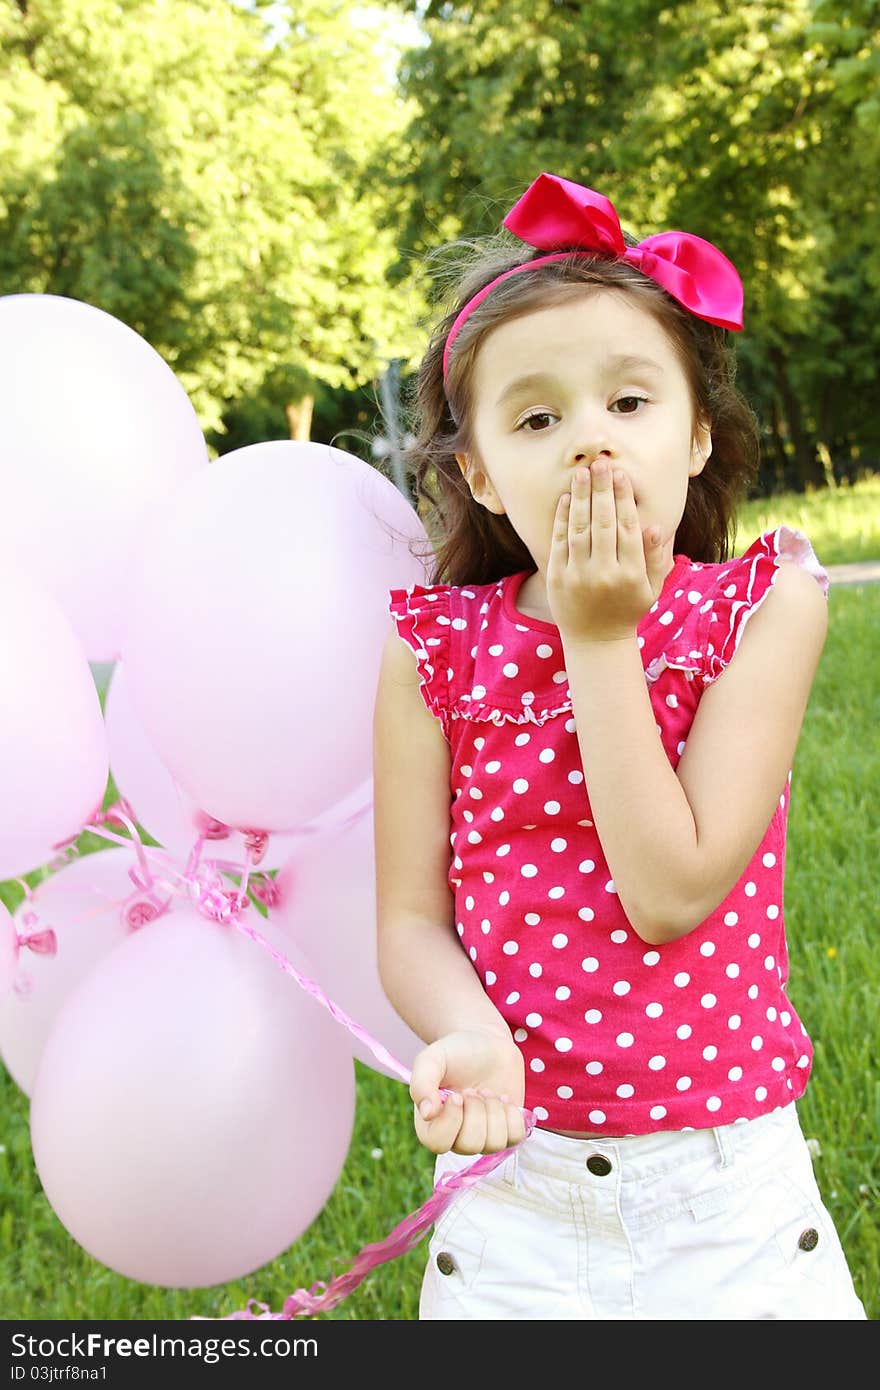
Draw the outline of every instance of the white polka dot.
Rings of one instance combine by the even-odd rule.
[[[738,913],[734,911],[728,911],[725,915],[723,920],[726,925],[731,926],[736,925],[738,921]]]
[[[551,945],[557,949],[563,949],[568,943],[568,937],[563,933],[555,933],[551,940]]]
[[[530,1068],[533,1072],[540,1073],[545,1070],[545,1064],[540,1058],[532,1058],[529,1064]]]
[[[565,1037],[560,1037],[555,1040],[554,1045],[556,1050],[563,1053],[570,1051],[573,1045],[572,1040]]]
[[[616,891],[613,879],[610,879],[605,883],[604,888],[607,893],[612,894],[616,892]]]
[[[578,916],[581,920],[588,921],[594,920],[595,914],[592,908],[583,907],[578,910]]]
[[[581,862],[578,866],[578,870],[583,873],[588,873],[593,871],[595,867],[595,861],[588,859]]]
[[[598,1075],[602,1073],[604,1069],[602,1063],[597,1061],[591,1061],[585,1065],[585,1071],[591,1075]]]
[[[472,946],[469,949],[468,953],[472,961],[476,961],[477,955],[476,947]]]
[[[568,781],[574,785],[578,785],[584,781],[584,775],[580,770],[574,769],[567,774]]]
[[[546,1121],[549,1117],[548,1111],[543,1107],[535,1105],[533,1109],[536,1119]]]
[[[747,992],[750,999],[753,1000],[758,996],[759,991],[757,985],[752,985]]]
[[[573,1089],[569,1086],[564,1085],[557,1088],[557,1095],[562,1099],[570,1099],[573,1094]]]
[[[786,1011],[782,1011],[780,1014],[780,1021],[786,1029],[791,1022],[791,1015]]]
[[[769,920],[775,920],[778,918],[780,910],[778,905],[774,904],[769,904],[766,908],[766,915]]]
[[[757,1051],[761,1049],[763,1045],[763,1038],[759,1035],[754,1035],[751,1040],[751,1046],[753,1050]]]
[[[591,1123],[596,1124],[603,1124],[606,1119],[605,1113],[597,1109],[589,1112],[588,1118]]]
[[[510,900],[510,892],[504,889],[499,895],[498,899],[499,905],[506,906]]]
[[[516,737],[514,741],[516,746],[525,746],[530,742],[531,736],[528,732],[521,732]]]
[[[729,978],[734,979],[738,977],[740,973],[740,968],[738,964],[735,963],[731,963],[726,966],[725,973]]]
[[[714,953],[716,948],[714,943],[710,941],[706,941],[701,944],[700,949],[701,954],[706,957],[711,957]]]
[[[663,1006],[658,1002],[651,1002],[645,1008],[646,1015],[652,1018],[659,1018],[663,1013]]]
[[[684,987],[688,985],[690,981],[690,975],[686,972],[677,972],[673,978],[673,983],[679,987]]]
[[[488,934],[491,930],[491,922],[487,919],[483,919],[480,924],[481,930],[484,934]]]
[[[539,1027],[543,1021],[542,1016],[536,1012],[531,1012],[526,1015],[525,1023],[528,1027]]]
[[[768,1020],[772,1022],[776,1020],[777,1014],[775,1007],[769,1006],[766,1011],[766,1016]]]
[[[536,655],[543,659],[546,659],[552,656],[554,651],[553,647],[545,643],[540,643],[536,648]]]
[[[755,1100],[762,1101],[766,1099],[768,1093],[766,1087],[760,1086],[755,1089]]]
[[[715,1112],[721,1108],[721,1099],[715,1096],[712,1096],[706,1099],[706,1107],[708,1111]]]
[[[521,865],[520,872],[523,877],[530,878],[536,877],[538,873],[538,869],[536,865],[528,863]]]
[[[660,953],[652,950],[644,954],[642,958],[644,964],[648,966],[652,966],[658,963],[660,959]]]
[[[735,1082],[742,1079],[743,1071],[742,1067],[738,1066],[732,1066],[728,1072],[728,1079]]]
[[[780,1072],[785,1071],[785,1060],[779,1057],[774,1057],[771,1062],[771,1066],[775,1071]]]
[[[564,838],[556,837],[551,841],[550,846],[551,850],[557,853],[563,852],[567,847],[567,842]]]
[[[559,986],[555,992],[555,996],[559,1001],[564,1001],[570,998],[571,990],[568,986]]]
[[[537,962],[534,962],[529,965],[529,973],[534,978],[540,978],[543,973],[543,968],[541,964]]]
[[[519,673],[519,668],[516,663],[510,662],[503,666],[502,671],[505,676],[509,678],[515,678]]]
[[[656,1105],[651,1107],[649,1114],[651,1119],[658,1120],[664,1118],[668,1112],[663,1105]]]
[[[631,1084],[623,1083],[616,1088],[616,1094],[621,1098],[626,1099],[631,1097],[634,1093],[634,1088]]]
[[[527,780],[523,778],[517,778],[512,785],[512,790],[519,794],[522,794],[528,790],[529,784]]]
[[[753,897],[757,894],[757,885],[752,881],[748,881],[744,887],[744,892],[746,896]]]
[[[502,654],[504,649],[503,644],[497,643],[489,646],[488,651],[491,656],[498,656]]]
[[[687,1076],[680,1076],[676,1082],[676,1089],[680,1091],[686,1091],[692,1086],[692,1079]]]
[[[774,866],[776,862],[776,858],[775,854],[771,852],[767,852],[762,857],[763,866],[770,867]]]
[[[764,965],[767,970],[772,970],[775,965],[775,958],[771,955],[767,955],[764,960]]]
[[[520,997],[520,993],[517,991],[512,991],[506,998],[505,1002],[507,1005],[511,1005],[519,1001]]]
[[[561,804],[555,800],[549,800],[544,805],[544,811],[549,815],[553,815],[558,814],[561,808]]]
[[[648,1061],[648,1066],[651,1070],[656,1071],[662,1070],[666,1065],[666,1059],[661,1055],[654,1055]]]
[[[485,982],[487,986],[494,985],[497,981],[497,977],[494,971],[487,970],[485,974]]]
[[[747,939],[748,946],[755,949],[760,943],[761,937],[756,933],[751,933]]]
[[[539,760],[543,763],[551,763],[555,758],[555,750],[551,748],[544,748],[539,754]]]
[[[633,1045],[634,1041],[634,1036],[628,1032],[623,1032],[617,1035],[616,1040],[617,1045],[623,1048],[627,1048]]]
[[[585,1021],[590,1024],[595,1024],[600,1022],[602,1017],[601,1011],[597,1009],[591,1009],[585,1012],[584,1017]]]
[[[702,1054],[703,1058],[708,1061],[712,1061],[717,1058],[718,1050],[715,1045],[708,1045],[703,1049]]]
[[[485,765],[485,770],[489,773],[494,773],[500,770],[502,763],[498,760],[490,760]]]
[[[711,993],[706,993],[700,998],[701,1006],[708,1009],[714,1007],[717,1002],[717,997]]]
[[[687,595],[688,601],[692,604],[698,603],[703,595],[696,591],[689,591]]]
[[[624,996],[630,992],[631,986],[629,982],[621,980],[614,983],[613,988],[614,993],[619,996]]]
[[[594,973],[599,967],[599,963],[597,959],[593,957],[589,957],[582,960],[581,967],[586,973]]]
[[[524,922],[528,925],[535,926],[539,924],[541,920],[540,914],[529,912],[524,915]]]
[[[690,1025],[686,1024],[681,1024],[676,1029],[676,1034],[679,1039],[684,1040],[688,1039],[692,1033],[692,1029]]]
[[[561,898],[565,895],[565,887],[557,885],[551,888],[548,892],[547,896],[551,899],[557,900]]]
[[[519,949],[518,943],[514,941],[508,941],[503,944],[502,949],[505,954],[509,955],[513,955],[517,953]]]
[[[736,1030],[741,1026],[742,1020],[740,1015],[735,1014],[728,1017],[728,1027],[732,1030]]]
[[[627,941],[629,933],[624,930],[616,930],[611,933],[610,938],[611,941],[616,944],[621,944]]]
[[[514,1040],[518,1042],[522,1042],[527,1040],[529,1035],[526,1029],[523,1028],[519,1028],[514,1031]]]
[[[661,625],[668,626],[674,621],[674,614],[670,611],[666,611],[660,616],[659,621]]]

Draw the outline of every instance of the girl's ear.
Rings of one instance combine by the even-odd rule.
[[[498,515],[504,515],[506,510],[490,480],[483,470],[464,454],[456,454],[455,458],[461,472],[467,483],[474,500],[491,512]]]
[[[702,472],[712,452],[711,421],[701,420],[696,423],[693,435],[689,476],[695,476]]]

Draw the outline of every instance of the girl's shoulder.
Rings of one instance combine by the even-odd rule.
[[[706,685],[714,682],[731,661],[739,645],[748,622],[770,593],[784,564],[792,564],[810,574],[827,597],[830,581],[807,536],[800,531],[783,525],[761,533],[740,555],[718,563],[688,562],[679,580],[678,596],[685,599],[685,617],[676,635],[679,661],[670,653],[665,664],[687,664]]]

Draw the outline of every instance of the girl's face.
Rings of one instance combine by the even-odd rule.
[[[506,514],[545,579],[558,498],[570,488],[574,469],[604,454],[630,477],[642,531],[656,524],[665,543],[675,533],[683,513],[689,479],[701,472],[711,451],[709,427],[696,423],[689,385],[672,344],[654,317],[619,294],[589,289],[570,301],[505,322],[489,332],[477,353],[472,384],[474,457],[455,456],[476,500],[497,514]]]

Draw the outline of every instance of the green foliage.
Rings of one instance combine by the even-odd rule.
[[[219,0],[36,0],[26,6],[0,0],[0,293],[39,292],[67,295],[102,307],[142,333],[177,373],[207,428],[221,429],[224,403],[257,390],[278,368],[295,368],[308,387],[351,388],[375,378],[391,357],[414,350],[411,323],[419,302],[408,284],[388,294],[384,273],[397,252],[394,231],[376,227],[387,200],[381,180],[365,172],[378,147],[390,138],[408,111],[374,52],[374,34],[353,20],[351,0],[301,0],[288,6],[288,32],[271,31],[262,13]]]

